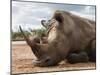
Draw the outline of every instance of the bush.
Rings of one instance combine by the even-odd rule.
[[[32,29],[34,30],[30,29],[29,31],[24,31],[25,35],[28,36],[32,36],[36,35],[40,37],[42,34],[43,33],[47,32],[46,31],[45,29]],[[24,38],[21,32],[19,31],[13,32],[12,30],[12,41],[20,41],[24,40]]]

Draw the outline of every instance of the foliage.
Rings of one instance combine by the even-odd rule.
[[[46,30],[42,28],[43,29],[29,29],[29,31],[24,31],[25,35],[28,36],[32,36],[36,35],[40,37],[42,34],[43,33],[47,32],[46,31]],[[12,40],[15,41],[19,41],[24,40],[24,38],[21,32],[19,31],[13,32],[12,30]]]

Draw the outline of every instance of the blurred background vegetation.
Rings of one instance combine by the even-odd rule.
[[[27,31],[23,30],[23,31],[26,35],[27,36],[34,36],[35,35],[40,37],[42,34],[46,32],[46,30],[42,28],[40,29],[30,29]],[[24,39],[24,38],[21,32],[19,31],[21,30],[19,30],[15,32],[12,30],[12,38],[11,36],[13,42],[14,41],[23,41]]]

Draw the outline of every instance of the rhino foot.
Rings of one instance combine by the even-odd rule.
[[[79,52],[81,53],[76,54],[78,53],[71,53],[68,57],[68,59],[67,59],[69,63],[73,64],[77,63],[81,63],[84,62],[82,63],[90,61],[89,60],[89,58],[86,52]]]

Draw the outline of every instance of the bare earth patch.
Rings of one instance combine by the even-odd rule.
[[[63,60],[60,64],[59,62],[59,65],[51,67],[38,67],[33,65],[35,64],[32,63],[36,58],[32,52],[29,46],[25,43],[21,44],[23,43],[12,43],[12,74],[25,73],[30,73],[43,72],[47,72],[62,71],[68,71],[77,70],[81,70],[85,69],[83,70],[90,69],[95,69],[95,63],[90,63],[92,62],[86,63],[81,63],[73,64],[65,63]]]

